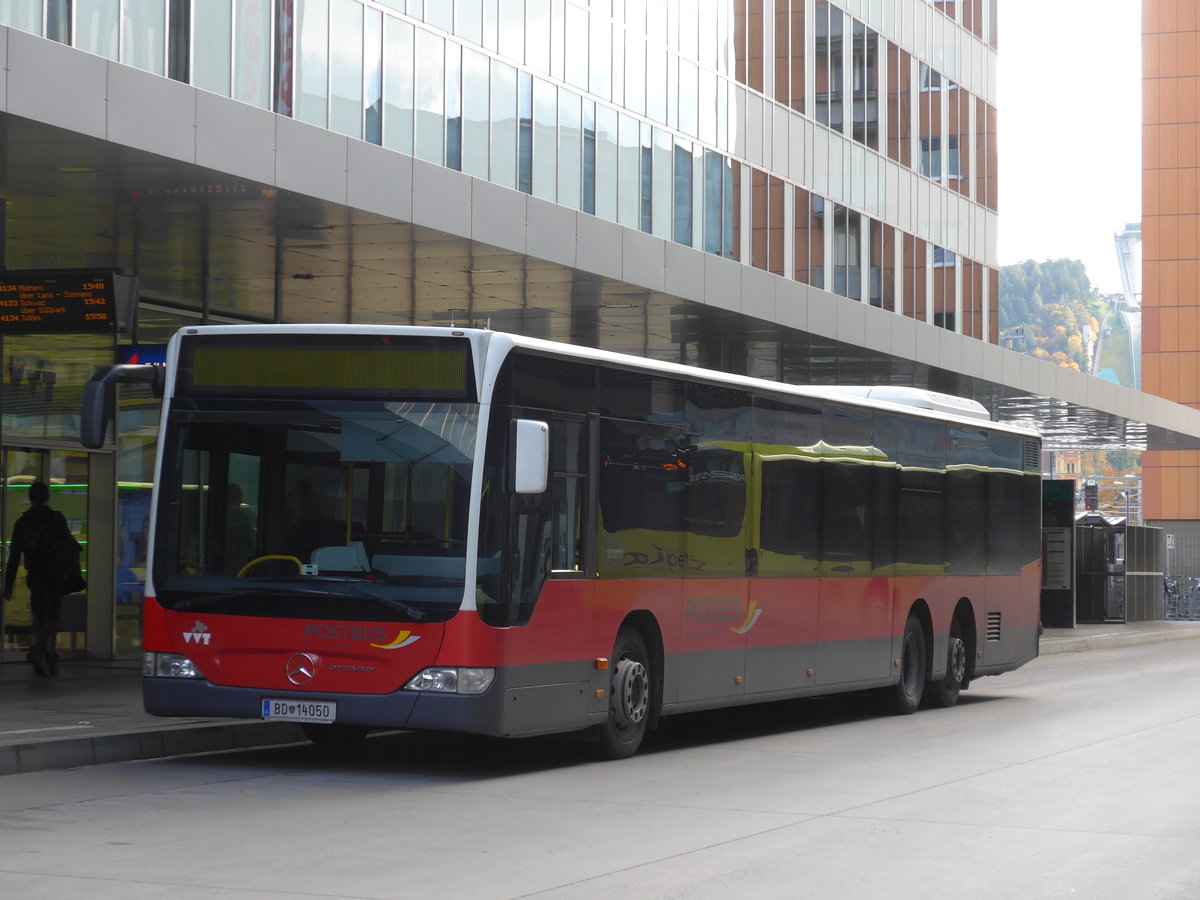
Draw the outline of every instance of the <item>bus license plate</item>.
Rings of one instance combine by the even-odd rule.
[[[336,701],[303,701],[287,699],[263,699],[262,718],[268,720],[304,723],[334,723],[336,716]]]

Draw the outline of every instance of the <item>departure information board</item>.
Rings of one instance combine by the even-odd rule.
[[[117,316],[114,298],[114,273],[110,271],[41,271],[0,271],[0,332],[7,333],[110,331],[117,328]]]

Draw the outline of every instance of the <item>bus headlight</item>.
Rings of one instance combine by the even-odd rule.
[[[432,667],[424,670],[412,678],[405,687],[406,690],[478,695],[484,693],[495,679],[495,668],[447,667]]]
[[[143,677],[185,678],[200,679],[204,677],[193,661],[179,654],[171,653],[144,652]]]

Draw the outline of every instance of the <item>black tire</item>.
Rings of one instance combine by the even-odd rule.
[[[889,710],[896,715],[910,715],[919,708],[926,685],[926,647],[924,633],[919,620],[911,614],[906,623],[901,649],[900,666],[900,678],[897,684],[888,690],[886,697]]]
[[[931,705],[948,709],[957,703],[966,678],[967,668],[967,658],[965,642],[962,637],[962,630],[957,615],[952,622],[948,637],[947,668],[945,677],[934,685],[933,690],[929,692],[929,701]]]
[[[609,759],[621,759],[630,757],[638,750],[645,735],[650,717],[655,675],[644,640],[636,629],[626,627],[617,635],[610,668],[609,705],[608,719],[599,729],[599,750],[602,756]]]
[[[303,724],[301,728],[306,738],[324,753],[337,754],[354,752],[362,746],[370,730],[364,726],[337,724]]]

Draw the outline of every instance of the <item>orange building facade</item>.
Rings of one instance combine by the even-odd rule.
[[[1143,390],[1197,409],[1200,405],[1200,0],[1143,0]],[[1143,454],[1144,514],[1146,519],[1184,537],[1200,529],[1200,517],[1200,452],[1157,452]]]

